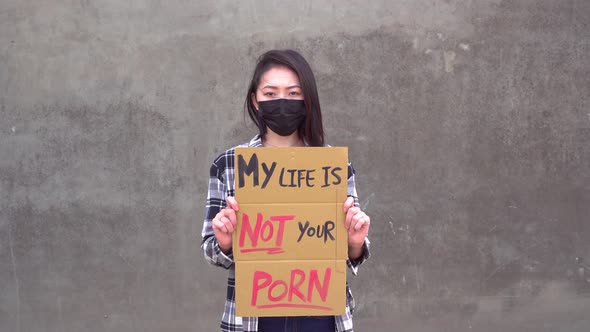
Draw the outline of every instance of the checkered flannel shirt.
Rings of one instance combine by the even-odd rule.
[[[233,254],[225,255],[219,248],[212,226],[212,220],[220,210],[226,207],[226,197],[234,195],[234,152],[235,148],[231,148],[216,158],[210,169],[210,176],[205,213],[205,218],[202,231],[202,242],[201,247],[207,261],[212,264],[229,270],[226,301],[220,327],[224,331],[258,332],[258,317],[240,317],[235,314],[235,275]],[[352,314],[355,305],[349,286],[346,286],[347,302],[345,315],[335,316],[336,332],[353,332]],[[355,276],[360,265],[369,258],[369,240],[365,239],[363,254],[358,260],[354,261],[347,260],[347,265]],[[355,206],[359,207],[354,178],[355,174],[352,166],[349,162],[348,169],[348,195],[354,198]],[[248,143],[243,144],[238,147],[262,147],[261,137],[257,135]]]

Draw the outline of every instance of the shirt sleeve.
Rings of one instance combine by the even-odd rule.
[[[233,253],[226,255],[220,249],[212,227],[212,220],[220,210],[226,207],[226,184],[224,183],[223,170],[214,162],[210,169],[210,174],[205,212],[205,217],[202,232],[202,241],[201,248],[205,258],[210,264],[222,267],[228,269],[234,264]]]
[[[347,266],[352,270],[353,275],[357,275],[358,271],[360,265],[370,258],[370,240],[366,236],[363,246],[363,251],[361,255],[358,259],[354,260],[347,259]],[[354,198],[354,203],[355,207],[360,207],[360,205],[356,189],[355,182],[355,171],[351,163],[349,161],[348,168],[348,190],[347,195]]]

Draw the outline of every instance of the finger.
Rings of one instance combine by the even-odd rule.
[[[236,211],[239,211],[239,206],[237,200],[232,196],[228,196],[226,200],[227,206],[232,209]]]
[[[224,215],[224,210],[226,209],[223,209],[219,211],[214,218],[213,217],[212,223],[215,227],[216,223],[219,226],[223,226],[223,222],[219,223],[221,219]],[[217,223],[215,222],[218,221]]]
[[[352,221],[353,216],[359,212],[360,210],[360,209],[356,207],[353,207],[349,209],[348,210],[345,221],[345,226],[347,230],[350,229],[350,228]]]
[[[354,229],[357,230],[357,231],[369,226],[370,222],[370,218],[365,214],[364,215],[355,226]]]
[[[223,222],[216,218],[215,217],[212,221],[212,225],[214,230],[216,229],[222,232],[223,233],[227,233],[227,230]]]
[[[224,216],[220,218],[220,220],[224,225],[227,230],[228,233],[232,233],[234,230],[234,226],[230,219]]]
[[[346,199],[346,200],[343,205],[343,209],[344,213],[347,213],[350,207],[354,206],[354,198],[350,196]]]
[[[356,230],[357,230],[357,225],[362,219],[364,215],[364,213],[363,212],[359,210],[357,213],[352,216],[349,230],[352,232]]]
[[[224,217],[228,218],[232,225],[236,225],[237,222],[236,211],[230,208],[225,208],[227,209],[223,209],[222,212]]]

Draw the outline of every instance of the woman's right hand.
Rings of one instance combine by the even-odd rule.
[[[213,218],[212,223],[213,230],[219,246],[222,252],[227,255],[232,251],[232,236],[237,222],[236,213],[239,209],[238,204],[234,197],[228,196],[226,200],[227,204],[227,207],[223,209]]]

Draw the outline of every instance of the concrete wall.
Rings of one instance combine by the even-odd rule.
[[[351,283],[358,303],[355,318],[357,331],[590,331],[590,1],[581,0],[230,1],[72,1],[1,0],[0,9],[0,331],[216,331],[225,295],[225,271],[205,264],[199,249],[208,167],[218,152],[248,139],[256,132],[241,112],[245,91],[256,57],[268,48],[300,49],[315,68],[326,122],[328,143],[349,146],[357,172],[362,205],[372,217],[373,257]]]

